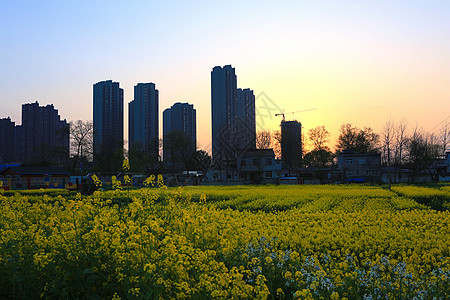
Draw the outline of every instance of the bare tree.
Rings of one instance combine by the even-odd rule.
[[[263,131],[258,131],[256,137],[256,148],[259,149],[268,149],[272,147],[272,135],[270,131],[268,130],[261,130]]]
[[[272,144],[274,152],[277,158],[281,158],[281,131],[279,130],[275,130],[272,135],[273,139],[273,143]]]
[[[450,123],[446,122],[441,128],[440,133],[440,140],[442,147],[442,156],[446,156],[445,155],[450,144]]]
[[[394,122],[390,119],[386,123],[384,127],[383,131],[381,135],[382,139],[383,155],[383,159],[387,166],[391,165],[392,160],[391,159],[391,153],[393,145],[395,141],[396,136],[395,135],[395,126]]]
[[[395,125],[392,121],[391,118],[385,125],[382,134],[383,151],[384,155],[383,155],[385,162],[388,167],[389,191],[390,189],[391,191],[391,171],[390,167],[391,163],[391,148],[395,138]]]
[[[394,164],[396,165],[400,165],[404,163],[404,152],[406,148],[408,140],[407,132],[408,124],[406,120],[402,119],[398,124],[398,125],[395,130],[395,139],[394,160]]]
[[[308,133],[309,140],[312,142],[314,150],[330,150],[328,149],[330,148],[325,145],[329,140],[329,138],[330,134],[328,130],[326,130],[325,126],[321,125],[323,126],[316,126],[316,127],[309,130]]]
[[[419,130],[417,127],[417,125],[408,141],[407,148],[407,155],[409,168],[413,171],[413,177],[423,172],[433,175],[432,166],[434,161],[439,157],[440,153],[440,146],[441,145],[437,144],[435,136],[426,134]]]
[[[84,122],[81,120],[74,121],[70,121],[70,152],[73,158],[74,158],[74,162],[72,168],[73,172],[79,159],[84,157],[88,160],[92,160],[92,156],[93,154],[92,150],[93,144],[93,126],[92,122],[88,121]]]

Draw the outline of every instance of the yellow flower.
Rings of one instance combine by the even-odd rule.
[[[130,169],[130,167],[128,159],[124,159],[123,162],[122,166],[122,170],[126,172]]]
[[[94,183],[97,187],[101,187],[102,185],[102,183],[100,179],[99,179],[97,175],[93,174],[92,176],[91,174],[91,178],[94,182]]]

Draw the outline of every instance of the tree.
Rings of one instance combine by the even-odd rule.
[[[194,169],[199,170],[205,173],[206,173],[209,168],[211,164],[211,156],[204,150],[198,150],[193,154]]]
[[[386,164],[388,167],[389,189],[390,191],[391,189],[391,171],[390,167],[391,163],[391,150],[392,144],[395,138],[395,127],[394,123],[390,120],[385,124],[384,129],[382,133],[382,138],[384,154],[383,156]]]
[[[305,154],[303,161],[304,165],[308,167],[323,167],[331,164],[333,159],[333,153],[330,151],[325,149],[322,149],[318,150],[313,150]]]
[[[277,158],[281,158],[281,131],[279,130],[277,130],[272,133],[273,141],[273,143],[272,144],[275,155]]]
[[[130,165],[131,170],[135,172],[144,173],[154,173],[161,169],[159,152],[160,150],[161,141],[157,138],[153,138],[147,145],[137,142],[130,146],[128,154]]]
[[[364,127],[364,129],[360,129],[356,127],[354,127],[349,123],[341,125],[340,132],[336,146],[337,151],[352,150],[356,153],[361,153],[374,152],[378,151],[379,135],[374,132],[371,127]]]
[[[73,158],[72,172],[74,172],[77,164],[80,158],[85,158],[89,161],[93,160],[92,159],[93,133],[93,126],[92,122],[79,120],[70,122],[70,152]]]
[[[184,167],[185,170],[188,171],[193,169],[193,158],[196,151],[196,145],[192,145],[191,139],[182,132],[178,130],[172,130],[164,136],[164,158],[167,160],[166,163],[170,162],[172,170],[173,171]]]
[[[103,147],[106,148],[99,152],[94,154],[94,162],[95,160],[94,170],[104,175],[109,176],[121,172],[125,149],[121,148],[113,147],[117,145],[114,144],[109,147]]]
[[[325,126],[317,126],[313,128],[308,131],[308,136],[313,146],[313,150],[305,154],[303,164],[309,167],[323,167],[332,163],[333,155],[329,147],[325,145],[328,141],[330,133],[326,130]]]
[[[408,125],[406,120],[402,119],[399,123],[398,125],[395,129],[395,137],[394,158],[394,164],[397,165],[402,165],[404,162],[404,153],[407,146],[408,137],[407,136],[407,131]]]
[[[407,147],[408,166],[413,172],[413,176],[415,176],[422,172],[425,172],[432,175],[432,166],[435,160],[439,157],[441,152],[440,150],[441,146],[437,143],[435,137],[432,135],[428,135],[420,131],[416,127],[408,142]]]
[[[258,131],[256,137],[256,148],[259,149],[268,149],[272,147],[272,136],[271,132],[267,130],[268,131]]]
[[[383,159],[386,164],[386,165],[390,166],[392,161],[391,160],[391,152],[395,138],[395,125],[392,120],[388,120],[385,125],[381,136],[382,136],[383,155]]]
[[[330,133],[326,130],[325,126],[321,125],[323,126],[316,126],[315,128],[311,128],[308,132],[308,136],[313,146],[313,150],[321,150],[325,149],[326,150],[330,150],[328,149],[330,148],[325,145],[329,140]]]
[[[440,130],[440,141],[442,146],[441,150],[443,151],[441,153],[443,157],[445,154],[449,145],[450,141],[450,123],[446,122],[448,123],[443,124],[443,125]]]

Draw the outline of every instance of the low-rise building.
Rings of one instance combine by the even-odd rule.
[[[240,181],[241,180],[245,183],[277,183],[279,178],[281,177],[281,161],[276,159],[273,149],[252,149],[245,152],[242,156],[237,159],[237,168],[239,172]]]
[[[380,153],[356,153],[351,150],[344,150],[338,157],[338,168],[344,173],[344,177],[347,182],[381,182],[381,157]]]
[[[2,181],[4,186],[8,186],[9,189],[23,189],[56,187],[60,188],[64,188],[66,183],[70,183],[70,174],[61,168],[55,167],[46,167],[24,166],[9,166],[0,171],[0,181]]]
[[[450,152],[446,152],[445,157],[444,163],[446,166],[446,172],[442,172],[439,176],[439,181],[444,182],[450,182]]]
[[[211,182],[218,182],[242,184],[254,184],[279,183],[279,179],[281,176],[281,161],[275,158],[275,155],[273,149],[250,149],[241,154],[238,158],[227,162],[222,169],[209,170],[206,175],[207,180]]]

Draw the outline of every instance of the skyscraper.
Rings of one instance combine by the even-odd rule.
[[[134,88],[134,100],[129,103],[129,149],[139,149],[151,155],[154,160],[157,161],[159,154],[159,105],[159,93],[154,83],[138,83]]]
[[[196,111],[193,105],[188,103],[180,103],[178,102],[171,106],[172,107],[163,111],[163,139],[164,161],[170,163],[172,159],[171,154],[187,155],[192,155],[196,150]]]
[[[20,147],[17,147],[19,159],[23,162],[62,164],[69,156],[69,124],[64,120],[61,119],[57,111],[52,104],[40,107],[37,101],[36,102],[22,105],[22,125],[17,128],[19,143]]]
[[[290,172],[295,170],[301,167],[302,157],[302,152],[301,129],[301,123],[297,121],[281,121],[281,148],[282,164],[282,168],[287,170]]]
[[[256,145],[255,120],[255,97],[252,90],[248,89],[237,89],[237,77],[234,69],[230,64],[223,67],[218,66],[214,67],[211,73],[211,96],[212,118],[212,157],[214,165],[219,166],[225,162],[236,158],[248,149],[255,149]]]
[[[123,89],[119,88],[119,83],[110,80],[99,82],[93,85],[93,120],[94,160],[98,160],[102,156],[109,159],[113,155],[117,154],[122,151],[123,147]]]
[[[15,123],[9,118],[0,119],[0,163],[12,162],[16,159],[15,148],[16,139],[15,136]]]
[[[231,159],[233,150],[230,143],[234,134],[232,126],[236,116],[236,104],[237,82],[237,77],[235,73],[235,70],[230,64],[223,67],[218,66],[214,67],[211,73],[211,97],[212,119],[212,160],[215,165],[220,165],[223,160]]]
[[[237,146],[240,151],[244,151],[248,149],[256,149],[256,134],[255,111],[255,96],[252,89],[245,89],[237,88],[237,106],[238,130],[238,144]]]

